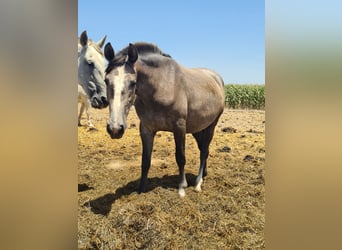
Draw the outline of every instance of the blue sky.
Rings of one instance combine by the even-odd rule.
[[[263,0],[181,0],[166,1],[154,0],[147,0],[113,1],[108,0],[98,1],[78,1],[78,36],[83,30],[87,30],[88,36],[94,40],[98,40],[106,34],[107,38],[106,42],[111,42],[115,51],[119,51],[131,42],[145,41],[154,43],[162,50],[170,55],[179,63],[188,67],[204,67],[213,69],[221,75],[226,83],[233,83],[244,84],[248,83],[265,84],[265,4]]]

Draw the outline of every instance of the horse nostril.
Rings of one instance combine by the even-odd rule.
[[[95,108],[99,108],[99,100],[95,97],[93,97],[91,103],[92,107]]]
[[[102,102],[105,107],[108,106],[108,102],[106,97],[104,96],[102,96],[101,99]]]
[[[124,134],[124,131],[125,129],[123,125],[120,125],[119,128],[118,133],[120,137]]]
[[[124,131],[124,126],[122,125],[120,125],[120,127],[119,131],[122,132]]]

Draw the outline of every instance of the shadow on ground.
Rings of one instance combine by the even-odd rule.
[[[140,179],[127,183],[125,186],[119,188],[113,193],[109,193],[102,196],[93,200],[87,202],[82,205],[86,206],[91,207],[91,211],[96,214],[108,215],[111,210],[112,204],[123,196],[126,196],[136,192],[139,185]],[[178,189],[178,185],[179,177],[178,175],[165,175],[162,177],[154,177],[148,179],[148,183],[146,187],[146,192],[150,192],[156,188],[161,187],[167,189]],[[186,178],[189,186],[194,186],[195,182],[196,176],[192,174],[186,174]]]

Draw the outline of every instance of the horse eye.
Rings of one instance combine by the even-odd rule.
[[[131,81],[129,87],[131,88],[135,86],[136,85],[136,81]]]

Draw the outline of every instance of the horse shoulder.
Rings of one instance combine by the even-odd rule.
[[[166,67],[153,68],[151,67],[140,67],[139,69],[143,74],[141,81],[137,86],[138,92],[144,93],[144,98],[148,101],[152,102],[165,107],[172,105],[177,97],[179,90],[180,92],[179,86],[177,86],[177,82],[178,68],[176,63],[171,59],[167,58],[165,63],[169,65]]]

